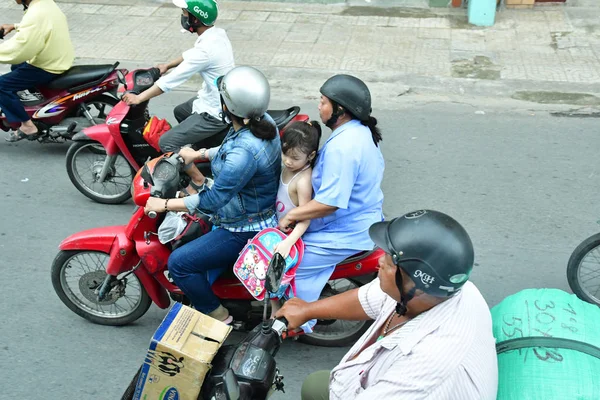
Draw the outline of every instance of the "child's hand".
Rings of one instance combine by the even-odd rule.
[[[279,228],[282,232],[287,233],[291,232],[293,229],[296,221],[289,219],[287,214],[280,220],[279,221]]]
[[[285,240],[276,245],[274,248],[274,253],[279,253],[285,259],[289,255],[291,248],[293,245],[293,243],[289,243],[289,241]]]

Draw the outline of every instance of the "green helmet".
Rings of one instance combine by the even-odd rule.
[[[173,4],[178,7],[186,10],[192,15],[198,19],[203,25],[209,26],[213,26],[218,16],[218,6],[215,0],[172,0]]]

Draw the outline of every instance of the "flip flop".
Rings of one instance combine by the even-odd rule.
[[[9,137],[5,139],[8,142],[16,142],[21,140],[26,139],[31,141],[36,140],[41,136],[39,131],[34,134],[32,134],[28,135],[19,129],[18,130],[12,133]]]

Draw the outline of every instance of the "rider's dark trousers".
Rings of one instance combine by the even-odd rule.
[[[159,146],[163,152],[177,151],[184,146],[190,144],[196,149],[203,148],[209,148],[219,146],[225,137],[227,125],[220,120],[204,112],[199,114],[192,112],[193,102],[198,98],[194,97],[187,101],[177,106],[174,111],[174,115],[179,123],[160,137]]]
[[[16,92],[47,84],[60,75],[54,74],[26,63],[20,64],[11,66],[11,72],[0,76],[0,108],[6,116],[9,123],[25,122],[31,119],[21,102]]]
[[[234,264],[243,248],[247,243],[258,232],[231,232],[222,228],[218,228],[176,249],[170,256],[168,260],[168,267],[170,274],[177,285],[189,299],[195,308],[202,313],[207,314],[217,309],[221,302],[212,291],[208,275],[210,270],[213,276],[218,276],[227,269],[232,269]]]

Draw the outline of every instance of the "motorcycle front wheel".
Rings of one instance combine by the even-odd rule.
[[[108,254],[95,251],[81,250],[79,251],[61,251],[54,260],[51,271],[51,278],[54,289],[60,299],[67,307],[80,316],[96,324],[116,326],[126,325],[138,319],[146,313],[152,302],[144,287],[134,273],[120,278],[107,295],[103,301],[98,300],[98,291],[107,275],[105,271],[109,258]]]
[[[600,232],[583,241],[573,252],[568,262],[567,271],[568,282],[571,289],[580,299],[593,304],[600,305]]]
[[[82,194],[98,203],[107,204],[120,204],[131,198],[131,186],[135,172],[122,154],[107,158],[106,151],[99,151],[99,143],[91,141],[76,141],[69,147],[66,158],[66,166],[69,178],[73,184]],[[100,182],[101,173],[105,167],[107,171],[104,180]]]
[[[317,346],[330,347],[338,347],[347,346],[355,343],[367,330],[373,321],[355,321],[333,320],[317,320],[317,324],[314,326],[312,334],[298,336],[298,340],[304,343]],[[342,278],[344,279],[330,280],[321,293],[320,299],[331,297],[344,292],[355,289],[363,284],[354,280]]]

